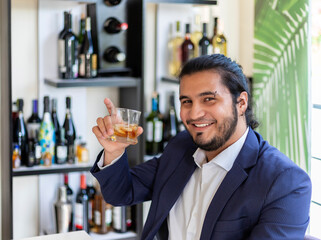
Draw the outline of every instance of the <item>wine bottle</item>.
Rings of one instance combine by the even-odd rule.
[[[227,53],[227,41],[223,33],[223,24],[218,18],[218,32],[214,37],[212,42],[213,48],[213,52],[217,54],[224,54],[226,57]]]
[[[89,233],[88,216],[88,196],[86,188],[86,179],[85,174],[81,174],[81,178],[80,189],[78,193],[76,198],[75,209],[75,226],[76,230],[84,230]]]
[[[146,153],[149,155],[155,155],[159,153],[162,149],[163,123],[159,115],[158,104],[158,95],[155,91],[152,96],[152,110],[146,119]]]
[[[69,12],[64,12],[64,29],[60,33],[58,39],[58,73],[60,78],[65,79],[72,79],[78,77],[78,68],[77,49],[78,45],[76,36],[72,31],[72,16]]]
[[[195,15],[194,22],[193,26],[194,30],[191,34],[191,41],[193,42],[194,46],[194,57],[200,56],[199,55],[199,46],[198,44],[203,35],[201,29],[201,16],[199,15]]]
[[[91,33],[91,19],[92,18],[88,17],[86,18],[85,31],[84,38],[81,46],[79,52],[79,76],[85,78],[91,78],[92,76],[92,65],[93,45]]]
[[[213,31],[213,35],[211,41],[213,44],[213,40],[214,38],[217,34],[218,21],[218,17],[215,17],[214,20]]]
[[[123,62],[126,58],[126,57],[125,53],[121,52],[117,47],[113,46],[111,46],[106,49],[103,55],[104,60],[110,63],[116,63]]]
[[[80,27],[78,37],[78,46],[80,47],[82,44],[84,39],[86,28],[85,30],[86,22],[86,18],[84,13],[82,13],[81,16],[80,21],[80,25],[79,25]]]
[[[114,206],[113,209],[113,214],[112,212],[113,218],[112,222],[114,231],[119,233],[123,233],[127,231],[126,220],[126,206]]]
[[[87,187],[88,201],[88,216],[89,228],[92,229],[94,228],[94,205],[96,190],[93,185],[93,181],[92,176],[88,176],[87,179]]]
[[[71,215],[71,220],[69,224],[69,231],[72,231],[73,229],[73,221],[74,211],[73,207],[74,199],[73,192],[69,185],[69,179],[68,174],[64,174],[64,186],[66,187],[67,197],[67,201],[71,203],[72,204]]]
[[[108,6],[115,6],[121,3],[121,0],[104,0],[104,3]]]
[[[165,148],[170,139],[174,137],[179,131],[179,124],[176,112],[175,103],[175,94],[174,92],[170,94],[169,99],[169,105],[168,111],[166,117],[164,121],[164,133],[163,137],[164,141],[164,146]]]
[[[203,23],[203,36],[200,40],[198,46],[199,44],[199,56],[204,55],[212,54],[213,51],[211,42],[210,41],[207,36],[207,24],[205,23]]]
[[[59,131],[59,135],[57,139],[56,140],[55,154],[56,158],[56,163],[59,164],[63,164],[67,163],[68,151],[68,150],[65,138],[65,129],[63,128],[62,127]]]
[[[56,142],[58,142],[60,137],[60,125],[58,120],[57,111],[57,99],[53,98],[52,100],[51,111],[51,117],[54,127],[55,134],[56,140]],[[55,149],[55,155],[56,153],[56,147]]]
[[[75,161],[75,145],[76,133],[74,125],[72,118],[71,109],[71,99],[70,97],[66,97],[66,111],[65,118],[64,122],[63,127],[65,130],[65,138],[68,150],[67,151],[67,158],[68,163],[74,163]]]
[[[40,146],[41,146],[41,156],[42,154],[41,164],[46,165],[50,165],[54,163],[55,157],[54,153],[55,145],[56,142],[54,128],[49,110],[49,97],[45,95],[44,100],[44,111],[39,133],[38,137]]]
[[[19,168],[21,165],[21,152],[18,144],[14,144],[12,158],[12,167],[15,168]]]
[[[41,120],[38,114],[38,101],[39,100],[35,99],[31,101],[33,106],[32,109],[32,115],[28,118],[27,123],[27,127],[29,139],[29,161],[35,163],[32,165],[38,165],[40,164],[41,156],[41,146],[39,145],[38,136],[40,128],[41,122]]]
[[[107,33],[111,34],[115,34],[128,29],[128,24],[124,22],[121,22],[117,19],[113,17],[109,17],[104,23],[104,28]]]
[[[17,100],[18,114],[18,118],[16,118],[14,125],[14,131],[13,142],[18,144],[19,147],[21,151],[21,157],[22,165],[31,166],[33,165],[33,162],[29,162],[29,152],[28,137],[28,133],[26,125],[24,119],[23,111],[23,107],[24,103],[22,98]]]
[[[191,42],[190,33],[190,24],[186,24],[185,39],[181,47],[182,55],[182,64],[185,64],[186,62],[194,57],[194,45],[192,41]]]
[[[169,74],[176,77],[178,76],[180,71],[181,65],[181,46],[183,42],[183,37],[181,36],[180,27],[180,23],[178,20],[176,23],[176,27],[175,36],[171,39],[170,40],[168,44],[169,64]]]

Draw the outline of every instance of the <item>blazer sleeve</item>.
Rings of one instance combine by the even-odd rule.
[[[311,182],[309,177],[303,170],[296,166],[283,170],[273,181],[269,190],[257,224],[251,232],[249,239],[252,240],[279,239],[303,239],[309,222],[309,212],[311,197]]]
[[[100,152],[94,165],[91,170],[92,175],[97,179],[100,185],[103,196],[105,201],[115,206],[124,205],[131,205],[146,201],[151,199],[153,188],[154,179],[156,174],[157,169],[159,160],[158,158],[154,158],[146,162],[136,166],[130,170],[128,163],[127,153],[126,150],[122,157],[116,162],[112,165],[108,167],[101,170],[99,168],[97,165],[97,161],[101,158],[102,152]]]

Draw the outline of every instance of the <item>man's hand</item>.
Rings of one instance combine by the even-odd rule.
[[[113,160],[121,155],[129,144],[125,143],[115,142],[110,140],[110,136],[113,135],[114,131],[112,124],[112,118],[116,118],[116,110],[114,105],[110,99],[106,98],[105,97],[104,102],[106,106],[108,114],[104,117],[99,117],[96,121],[97,125],[92,128],[92,130],[95,135],[97,139],[104,149],[105,153],[104,165],[106,165],[110,164]],[[142,127],[138,127],[137,134],[137,136],[142,135],[143,131]]]

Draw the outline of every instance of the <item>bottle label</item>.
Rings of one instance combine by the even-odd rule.
[[[101,226],[101,214],[99,210],[95,210],[94,213],[94,221],[97,226]]]
[[[65,73],[67,70],[65,60],[65,41],[61,39],[59,39],[58,42],[58,62],[59,72],[61,73]]]
[[[75,206],[75,225],[76,229],[83,229],[83,204],[79,203],[76,203]]]
[[[146,138],[147,142],[152,142],[153,140],[153,122],[150,121],[146,123]]]
[[[122,211],[121,207],[114,207],[113,210],[113,228],[117,230],[121,230],[122,215],[121,212]]]
[[[106,216],[105,220],[105,224],[108,226],[110,226],[112,222],[112,210],[111,208],[107,208],[105,211],[105,216]]]
[[[40,159],[41,157],[41,146],[37,144],[35,147],[35,157],[36,159]]]
[[[86,63],[85,58],[85,54],[80,54],[79,57],[79,76],[84,77],[85,75],[85,68],[86,70],[85,65],[85,61]]]
[[[66,159],[67,157],[67,146],[57,146],[57,158],[60,159]]]
[[[154,140],[156,142],[160,142],[162,141],[163,129],[163,122],[161,121],[155,121]]]

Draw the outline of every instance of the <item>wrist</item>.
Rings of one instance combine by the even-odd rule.
[[[118,159],[123,155],[125,150],[121,149],[123,150],[111,152],[106,151],[106,149],[104,149],[104,166],[111,164],[115,159]]]

